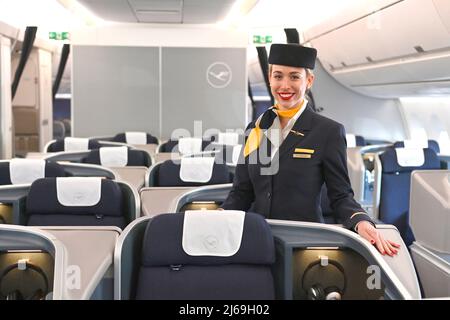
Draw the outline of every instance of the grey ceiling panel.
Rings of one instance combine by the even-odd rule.
[[[127,0],[78,0],[81,4],[91,11],[97,16],[105,20],[132,23],[136,23],[137,19]]]
[[[183,1],[181,0],[128,0],[128,2],[133,9],[136,10],[148,10],[163,11],[167,10],[172,11],[181,11],[183,6]],[[125,1],[127,0],[122,0]]]
[[[79,0],[79,2],[98,16],[105,20],[119,22],[162,23],[210,24],[215,23],[224,19],[230,11],[236,0]]]
[[[215,23],[224,19],[230,11],[235,1],[233,0],[211,0],[207,1],[201,0],[185,0],[183,8],[183,23],[192,24]]]

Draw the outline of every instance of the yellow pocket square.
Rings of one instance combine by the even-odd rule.
[[[299,148],[295,148],[294,152],[299,153],[301,153],[314,154],[315,150],[313,149],[307,149]]]
[[[294,158],[311,158],[311,154],[295,154],[294,152],[293,157]]]

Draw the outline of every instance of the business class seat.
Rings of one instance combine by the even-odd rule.
[[[191,187],[207,185],[230,183],[232,182],[232,176],[226,165],[214,162],[215,158],[201,157],[196,158],[183,158],[179,161],[174,161],[168,160],[153,166],[149,172],[148,186],[153,187],[172,187],[187,186]],[[195,175],[195,168],[203,167],[204,163],[202,161],[212,160],[211,168],[205,170],[210,170],[209,175],[205,171],[205,178],[201,177],[197,180],[195,176],[191,180],[183,178],[183,168],[193,164],[193,173]]]
[[[72,152],[79,151],[84,151],[101,148],[99,147],[103,146],[98,141],[94,139],[82,138],[69,138],[65,138],[52,141],[46,146],[45,152],[55,152],[68,151]]]
[[[138,166],[143,167],[149,167],[153,164],[151,158],[148,153],[142,150],[136,150],[125,147],[101,147],[101,148],[90,151],[87,155],[82,161],[84,163],[95,164],[104,166],[109,167],[134,167]]]
[[[440,148],[438,143],[434,140],[428,140],[427,143],[428,144],[421,147],[426,147],[431,149],[437,154],[441,153],[440,152]],[[394,143],[393,147],[396,148],[405,148],[405,143],[407,148],[408,147],[408,143],[410,143],[407,139],[406,143],[405,141],[398,141]]]
[[[144,132],[123,132],[125,133],[120,133],[114,136],[111,141],[120,143],[124,143],[146,151],[153,158],[159,146],[160,142],[158,138],[148,133]]]
[[[154,144],[158,145],[159,144],[159,140],[155,137],[150,134],[143,132],[123,132],[125,133],[120,133],[116,134],[112,140],[112,141],[116,142],[120,142],[132,145],[137,145]]]
[[[395,225],[399,231],[406,245],[410,245],[414,240],[414,236],[409,225],[409,210],[411,173],[415,170],[427,170],[440,169],[440,162],[435,152],[431,148],[421,149],[410,149],[413,157],[408,159],[409,155],[404,153],[409,149],[402,148],[389,148],[379,156],[382,168],[381,175],[381,187],[379,201],[378,218],[385,223]],[[398,154],[402,154],[403,160],[398,158]]]
[[[63,166],[55,162],[52,162],[41,159],[11,159],[13,160],[0,161],[0,185],[27,184],[32,182],[37,179],[47,177],[65,177],[66,173]]]
[[[139,268],[134,286],[136,290],[135,299],[144,300],[174,299],[193,300],[265,300],[274,299],[274,282],[270,267],[275,261],[274,241],[269,225],[259,214],[223,211],[219,212],[189,211],[181,214],[163,214],[149,220],[143,237],[140,261],[136,261]]]
[[[438,142],[434,140],[428,140],[428,148],[430,148],[435,151],[438,155],[440,160],[440,168],[443,169],[448,169],[449,165],[449,157],[446,155],[439,154],[441,153],[440,146]],[[393,145],[396,147],[402,147],[404,146],[404,142],[402,141],[398,142],[397,142]]]
[[[152,159],[147,151],[131,149],[125,146],[121,147],[102,147],[99,149],[91,150],[83,160],[84,163],[95,164],[107,167],[115,173],[116,179],[125,181],[135,188],[138,192],[145,184],[145,180],[148,170],[152,163]]]
[[[140,190],[142,214],[148,216],[153,216],[158,214],[175,210],[176,199],[183,194],[200,186],[217,185],[231,183],[233,178],[231,173],[226,165],[214,162],[215,157],[207,157],[203,158],[199,157],[190,157],[175,161],[167,160],[161,163],[156,164],[150,168],[146,182],[147,187]]]
[[[32,226],[115,226],[122,229],[132,220],[136,218],[136,202],[133,192],[128,185],[105,179],[93,177],[66,177],[64,178],[45,178],[34,181],[29,190],[26,202],[26,209],[27,225]]]

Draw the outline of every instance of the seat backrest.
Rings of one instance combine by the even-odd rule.
[[[440,169],[440,162],[435,152],[431,148],[422,149],[424,154],[424,163],[419,166],[402,166],[398,163],[396,148],[390,148],[380,155],[380,159],[382,167],[381,182],[381,189],[379,209],[379,219],[386,223],[395,225],[399,231],[406,245],[409,245],[415,240],[409,225],[410,182],[412,170],[421,170]]]
[[[120,187],[117,182],[110,180],[100,178],[84,177],[68,177],[64,178],[45,178],[36,180],[31,186],[26,201],[26,213],[28,217],[28,221],[27,225],[34,226],[116,226],[123,229],[129,221],[125,217],[125,200]]]
[[[160,145],[158,149],[158,152],[178,152],[178,140],[168,140]],[[202,150],[204,150],[208,147],[207,146],[212,142],[208,140],[203,140],[202,143]]]
[[[141,166],[150,167],[152,163],[151,164],[151,159],[147,152],[140,150],[127,149],[126,154],[126,162],[125,166]],[[100,156],[101,150],[106,150],[104,146],[102,148],[90,151],[86,157],[81,162],[92,164],[103,165],[108,166],[109,162]],[[125,148],[127,147],[105,147],[110,150],[113,149]]]
[[[72,150],[65,150],[65,140],[68,139],[72,139],[70,138],[66,138],[62,139],[59,139],[50,144],[47,149],[46,152],[53,152],[70,151],[74,151]],[[89,139],[88,144],[88,148],[89,150],[101,148],[101,144],[97,141],[92,139]]]
[[[225,164],[215,163],[213,164],[211,178],[206,182],[187,182],[182,180],[180,176],[181,168],[181,163],[182,162],[178,161],[167,160],[163,162],[152,168],[152,170],[149,174],[151,178],[150,181],[150,186],[157,187],[168,187],[191,186],[200,186],[207,185],[231,183],[232,181],[232,175],[228,168]]]
[[[8,185],[15,184],[32,183],[35,179],[47,177],[65,177],[66,173],[63,167],[59,163],[44,160],[28,159],[12,159],[14,160],[0,162],[0,185]],[[16,162],[23,163],[25,167],[15,164],[11,164],[11,162]],[[27,172],[26,170],[31,170],[31,172]]]
[[[131,144],[135,144],[133,140],[129,137],[133,135],[127,134],[126,132],[124,133],[120,133],[114,136],[113,140],[111,141],[118,142]],[[158,139],[150,134],[146,133],[142,133],[146,135],[146,143],[142,143],[145,144],[159,144],[159,143]]]
[[[274,242],[270,227],[262,216],[253,213],[218,211],[210,212],[188,211],[184,213],[158,215],[148,222],[143,240],[142,254],[136,288],[136,299],[144,300],[155,299],[210,300],[239,300],[246,299],[263,300],[274,299],[274,282],[270,267],[275,261]],[[235,249],[224,248],[228,244]]]
[[[427,147],[431,149],[436,153],[440,153],[440,148],[438,142],[434,140],[428,140],[428,145]],[[396,148],[404,148],[405,146],[405,142],[403,141],[398,141],[394,143],[393,147]]]

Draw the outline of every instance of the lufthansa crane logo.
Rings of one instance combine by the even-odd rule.
[[[232,72],[230,67],[226,63],[222,62],[216,62],[212,64],[207,68],[206,74],[207,82],[214,88],[224,88],[228,86],[231,81],[232,77]]]
[[[208,235],[203,239],[203,243],[206,249],[209,250],[215,250],[217,247],[219,243],[219,242],[218,238],[213,235]]]

